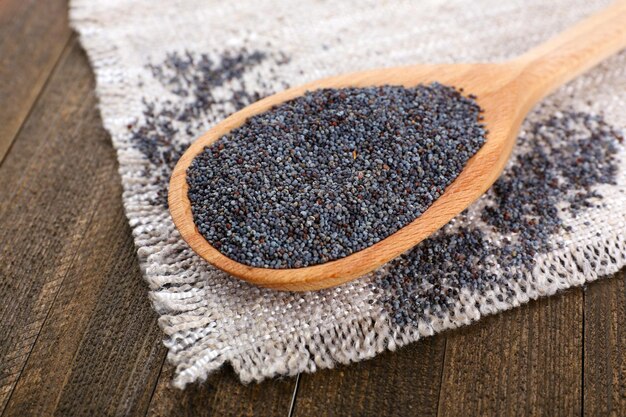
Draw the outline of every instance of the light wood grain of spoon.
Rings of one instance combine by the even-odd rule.
[[[482,195],[495,181],[501,173],[512,151],[521,123],[528,112],[537,102],[555,89],[626,46],[626,1],[622,0],[601,11],[516,59],[500,63],[421,65],[373,70],[341,75],[316,81],[275,94],[257,102],[228,117],[194,142],[181,157],[172,173],[168,198],[171,215],[180,234],[193,250],[210,263],[232,275],[261,286],[284,290],[302,291],[319,289],[338,285],[366,274],[410,249],[447,223]],[[343,258],[313,266],[288,269],[278,269],[251,267],[232,260],[210,245],[198,231],[193,221],[186,179],[186,170],[196,155],[228,132],[244,123],[249,117],[266,111],[276,105],[315,89],[393,85],[409,87],[436,82],[460,88],[479,97],[477,101],[484,110],[484,121],[488,130],[486,143],[468,162],[462,172],[444,192],[420,217],[376,244]]]

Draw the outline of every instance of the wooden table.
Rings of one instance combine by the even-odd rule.
[[[284,378],[242,386],[229,368],[182,392],[168,386],[173,371],[166,361],[166,349],[139,270],[129,226],[124,216],[115,153],[97,111],[93,75],[77,39],[68,26],[65,0],[1,0],[0,5],[0,407],[1,416],[89,415],[233,415],[283,416],[484,415],[626,415],[626,287],[624,271],[614,277],[486,319],[473,326],[448,332],[363,363],[291,378]]]

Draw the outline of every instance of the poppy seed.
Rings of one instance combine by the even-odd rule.
[[[485,141],[485,128],[478,120],[480,109],[476,102],[450,87],[434,83],[410,88],[391,86],[317,90],[282,104],[265,113],[254,116],[197,155],[188,168],[187,179],[194,221],[200,233],[214,246],[219,242],[220,251],[238,262],[257,267],[287,268],[319,264],[344,257],[370,246],[389,236],[418,217],[443,193]],[[232,189],[240,192],[240,199],[234,200]]]

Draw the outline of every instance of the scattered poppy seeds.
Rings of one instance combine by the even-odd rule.
[[[615,184],[619,163],[617,156],[619,148],[624,141],[622,133],[606,122],[602,116],[572,111],[562,111],[528,124],[528,128],[519,136],[517,146],[519,150],[501,176],[482,198],[483,207],[467,210],[432,236],[401,256],[393,260],[375,274],[373,291],[380,294],[379,301],[398,326],[417,326],[420,320],[428,320],[433,315],[443,318],[447,315],[454,316],[462,290],[488,295],[483,302],[489,305],[499,302],[514,303],[519,292],[526,293],[528,284],[535,291],[535,283],[525,283],[528,273],[536,267],[538,257],[564,246],[564,234],[571,231],[563,220],[569,217],[577,217],[580,212],[601,207],[603,196],[594,188],[603,184]],[[568,274],[550,265],[550,276]],[[590,265],[593,269],[601,267],[592,260]],[[462,306],[458,313],[466,313]],[[548,284],[553,278],[547,277]]]
[[[480,108],[471,95],[466,97],[452,87],[434,83],[410,88],[395,86],[316,90],[253,117],[205,149],[191,163],[187,172],[188,192],[195,224],[208,242],[225,255],[239,262],[255,267],[292,268],[310,266],[342,258],[379,242],[420,216],[444,191],[484,143],[485,133]]]

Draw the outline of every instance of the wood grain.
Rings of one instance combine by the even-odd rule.
[[[603,415],[620,416],[626,415],[626,269],[622,271],[614,277],[590,285],[584,294],[584,334],[585,338],[584,347],[584,415],[599,416]]]
[[[450,333],[447,340],[446,355],[439,404],[439,416],[479,415],[484,416],[518,415],[574,416],[580,414],[582,403],[582,379],[583,313],[582,290],[576,289],[485,319],[475,325]]]
[[[5,300],[0,305],[0,331],[7,336],[0,339],[0,357],[5,359],[0,363],[0,404],[3,408],[21,371],[62,282],[78,251],[97,204],[84,182],[95,178],[94,172],[85,167],[96,167],[102,154],[85,152],[83,157],[71,164],[66,163],[65,153],[83,145],[83,138],[70,134],[71,128],[80,122],[84,95],[91,94],[90,85],[77,81],[75,88],[82,89],[82,94],[68,94],[64,91],[56,91],[38,106],[22,129],[14,149],[0,167],[0,251],[2,255],[0,266],[0,299]],[[58,73],[66,87],[76,81],[76,72]],[[84,174],[76,177],[76,171]]]
[[[108,136],[102,127],[96,106],[93,78],[83,53],[75,40],[64,55],[7,159],[0,169],[3,203],[0,217],[2,226],[3,262],[1,298],[11,302],[2,304],[2,323],[10,337],[1,341],[2,357],[13,358],[5,372],[3,403],[8,401],[4,415],[13,416],[65,414],[70,415],[144,415],[165,354],[154,312],[150,305],[137,263],[131,235],[121,204],[121,189],[115,155]],[[19,375],[19,383],[12,388]]]
[[[242,384],[231,369],[226,368],[212,375],[202,384],[191,384],[183,391],[171,387],[170,382],[173,377],[173,367],[166,365],[156,390],[148,413],[150,417],[182,416],[197,417],[207,416],[260,417],[271,417],[275,416],[288,417],[293,393],[295,388],[296,378],[292,377],[269,380],[258,384],[254,383],[247,385]]]
[[[67,23],[67,0],[2,0],[0,4],[0,101],[2,105],[0,113],[0,162],[3,159],[41,90],[68,40],[71,32]]]
[[[445,335],[439,335],[434,337],[428,338],[394,352],[386,352],[371,360],[348,366],[341,366],[333,370],[321,370],[314,374],[302,374],[294,411],[294,416],[401,416],[436,416],[445,347]]]
[[[289,89],[261,100],[235,113],[216,125],[194,142],[180,158],[171,176],[168,199],[171,215],[184,240],[204,259],[228,273],[257,285],[282,290],[303,291],[332,287],[364,275],[402,254],[426,238],[465,209],[488,189],[500,175],[508,159],[516,139],[521,123],[528,112],[539,100],[555,89],[609,56],[626,47],[626,0],[620,0],[596,15],[588,18],[519,58],[501,64],[474,64],[420,65],[366,71],[327,78]],[[436,82],[462,88],[467,92],[478,96],[477,101],[484,111],[484,122],[489,131],[485,144],[467,163],[463,170],[438,199],[419,217],[396,232],[377,243],[343,258],[317,265],[300,268],[278,269],[253,267],[238,262],[221,253],[205,240],[194,224],[186,179],[186,172],[193,159],[208,146],[233,129],[242,125],[249,117],[262,113],[279,104],[303,95],[307,91],[325,88],[363,87],[387,85],[412,86]]]

